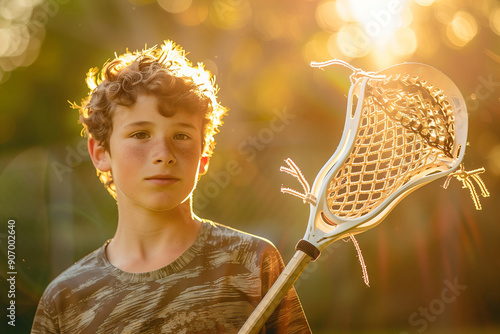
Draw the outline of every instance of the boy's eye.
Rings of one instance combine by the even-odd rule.
[[[139,139],[145,139],[149,137],[148,133],[144,132],[137,132],[132,135],[132,137]]]
[[[176,134],[174,137],[174,139],[179,140],[185,140],[190,139],[190,136],[189,135],[180,133],[181,134]]]

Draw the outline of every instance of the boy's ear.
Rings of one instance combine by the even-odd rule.
[[[209,162],[210,158],[205,156],[203,156],[202,158],[201,156],[199,167],[198,175],[201,176],[205,174],[208,170]]]
[[[109,154],[101,144],[93,138],[89,137],[88,140],[88,148],[90,156],[95,167],[97,169],[101,172],[109,172],[111,169],[109,158]]]

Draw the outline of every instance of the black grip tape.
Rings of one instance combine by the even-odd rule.
[[[306,240],[302,239],[301,239],[297,244],[295,248],[305,253],[312,258],[312,261],[315,261],[320,255],[320,250],[312,244]]]

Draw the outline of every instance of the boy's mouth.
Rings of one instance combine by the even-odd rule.
[[[170,174],[157,174],[159,175],[154,175],[146,178],[146,180],[151,182],[155,184],[162,185],[166,185],[174,183],[180,179]]]

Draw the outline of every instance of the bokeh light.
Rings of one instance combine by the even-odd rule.
[[[480,29],[477,16],[486,17],[491,28],[495,33],[500,34],[500,7],[492,0],[481,0],[474,10],[459,9],[457,3],[451,0],[436,1],[432,0],[402,0],[398,1],[366,0],[326,0],[318,3],[316,7],[315,18],[318,25],[323,31],[332,33],[328,48],[332,57],[340,54],[349,59],[373,56],[377,59],[386,59],[378,65],[400,61],[416,53],[420,55],[430,55],[437,50],[443,41],[450,49],[458,49],[466,47],[477,35]],[[428,22],[432,19],[427,9],[431,9],[431,13],[442,25],[430,27]],[[331,43],[331,39],[336,39],[337,46]],[[437,34],[440,30],[444,31],[442,37]],[[421,15],[425,9],[427,15]],[[386,53],[383,57],[380,52]],[[418,20],[414,19],[418,14]]]
[[[500,144],[494,146],[491,150],[488,157],[489,159],[489,166],[488,166],[490,171],[498,176],[499,174],[500,176]]]
[[[417,49],[418,41],[414,31],[408,28],[413,20],[413,15],[406,1],[371,1],[365,0],[361,1],[339,0],[337,1],[324,1],[319,3],[316,9],[315,17],[318,24],[324,31],[333,33],[328,44],[328,48],[332,57],[338,57],[340,50],[340,55],[348,59],[365,57],[376,50],[377,53],[384,49],[387,61],[410,55]],[[404,41],[403,45],[399,45],[401,41]],[[404,39],[409,36],[409,41]],[[336,45],[331,41],[336,40]]]
[[[335,35],[332,35],[326,32],[318,32],[310,37],[303,47],[302,52],[304,60],[306,64],[310,64],[311,61],[326,60],[330,59],[331,56],[336,57],[341,52],[330,51],[330,38]],[[335,37],[333,42],[335,46],[335,51],[337,44]]]
[[[337,0],[336,2],[336,6],[339,17],[345,22],[355,22],[356,20],[353,15],[350,9],[350,0]]]
[[[436,0],[414,0],[415,2],[416,3],[422,6],[428,6],[432,5],[435,1]]]
[[[176,21],[181,24],[185,26],[196,26],[201,24],[207,19],[208,15],[208,6],[204,4],[192,4],[189,8],[179,13],[175,17]]]
[[[336,35],[336,39],[339,50],[346,56],[350,58],[357,58],[365,56],[370,52],[372,46],[372,42],[368,36],[364,32],[360,25],[356,23],[351,23],[343,25]]]
[[[237,30],[244,27],[250,23],[253,15],[252,8],[248,0],[231,1],[219,0],[214,0],[210,6],[209,15],[211,21],[217,28],[225,30]]]
[[[417,48],[416,52],[419,56],[424,57],[431,57],[437,53],[442,44],[439,34],[437,35],[432,26],[418,26],[416,31],[417,39]],[[420,44],[418,44],[418,41],[420,41]]]
[[[469,13],[465,11],[458,11],[454,16],[451,22],[447,25],[446,30],[446,35],[451,43],[455,46],[460,47],[464,47],[468,43],[475,37],[478,32],[478,25],[475,18]]]
[[[254,17],[254,25],[257,30],[261,35],[263,40],[274,40],[280,38],[284,33],[284,25],[282,17],[272,10],[263,10],[256,13]]]
[[[500,35],[500,6],[497,6],[497,7],[493,9],[489,17],[489,25],[494,32],[498,35]]]
[[[54,15],[57,11],[58,5],[52,7],[43,0],[27,0],[23,1],[9,0],[3,0],[0,5],[0,83],[4,82],[9,78],[9,73],[19,67],[25,67],[31,65],[36,59],[38,55],[40,46],[45,33],[45,25],[50,15]]]
[[[409,7],[407,6],[406,6],[402,8],[402,9],[399,16],[400,22],[400,27],[407,27],[411,25],[413,21],[413,13]]]
[[[177,14],[175,13],[180,13],[187,10],[191,5],[192,4],[192,0],[157,0],[160,6],[167,12]]]
[[[337,9],[337,3],[339,2],[333,1],[325,1],[320,3],[319,3],[316,9],[315,14],[316,21],[321,28],[326,31],[332,31],[330,32],[338,31],[342,27],[343,23],[342,19]]]
[[[433,7],[433,13],[435,17],[436,17],[438,21],[445,25],[449,24],[453,19],[454,15],[458,10],[458,8],[454,2],[452,1],[438,1]]]
[[[415,33],[410,27],[406,27],[398,30],[395,35],[392,41],[391,45],[393,53],[399,56],[404,57],[410,56],[416,51],[417,47],[417,38]]]

